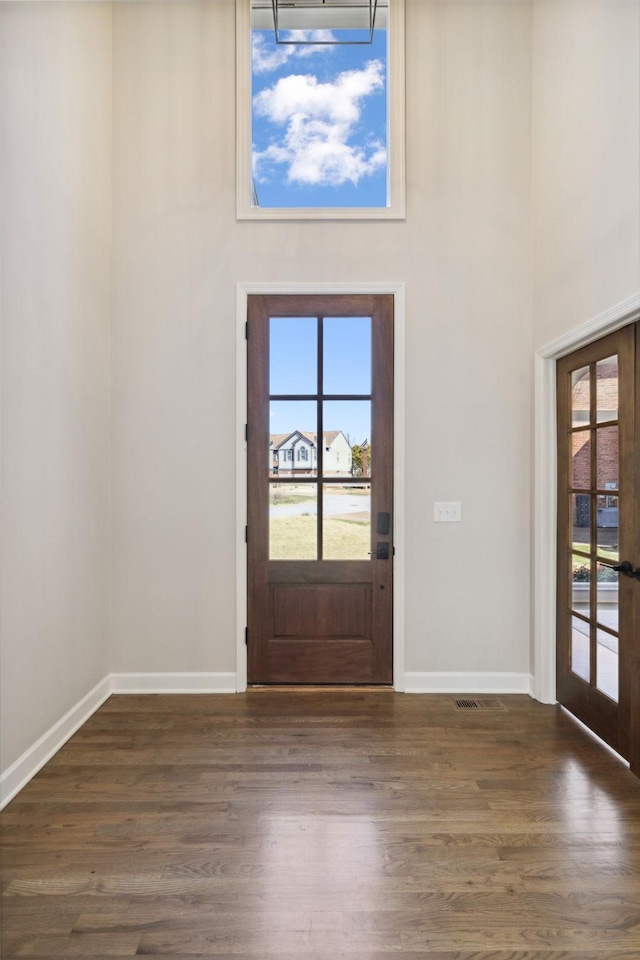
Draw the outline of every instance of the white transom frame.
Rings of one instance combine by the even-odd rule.
[[[388,202],[386,207],[255,207],[252,202],[252,64],[251,56],[252,0],[236,0],[236,215],[238,220],[404,220],[406,215],[405,185],[405,0],[386,0],[381,10],[384,15],[375,23],[389,30],[387,71],[388,109],[387,128]],[[265,20],[265,29],[273,28],[272,0],[268,0],[268,7],[259,14]],[[313,17],[318,18],[318,11],[310,10],[310,29],[315,28]],[[255,22],[262,28],[262,18]]]

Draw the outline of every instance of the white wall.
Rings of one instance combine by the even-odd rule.
[[[109,508],[108,435],[108,350],[111,189],[111,7],[106,3],[0,3],[0,42],[2,346],[2,686],[1,691],[2,765],[5,770],[104,676],[108,667]]]
[[[226,0],[197,3],[119,3],[114,6],[114,254],[112,336],[113,429],[113,668],[117,671],[235,671],[234,631],[235,551],[234,522],[235,480],[228,457],[235,448],[235,289],[239,252],[246,240],[234,223],[234,6]]]
[[[534,255],[534,346],[539,347],[640,292],[640,2],[636,0],[539,0],[533,5]]]
[[[407,521],[407,671],[529,671],[529,546],[531,290],[531,10],[529,4],[407,1],[408,215],[403,223],[260,223],[235,221],[234,0],[176,3],[119,3],[114,6],[114,252],[112,333],[113,431],[113,670],[118,671],[229,671],[235,666],[235,476],[224,464],[234,444],[235,285],[237,281],[405,281],[407,294]],[[463,523],[433,526],[432,500],[462,499]]]

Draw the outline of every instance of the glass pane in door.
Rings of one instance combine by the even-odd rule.
[[[371,400],[353,401],[349,400],[335,401],[324,401],[323,408],[323,475],[327,477],[336,476],[345,477],[358,476],[367,477],[371,475],[371,449],[369,440],[371,432]]]
[[[285,478],[296,476],[317,476],[317,402],[306,401],[271,401],[269,405],[269,440],[268,467],[270,475],[274,477]]]
[[[618,575],[609,565],[597,564],[597,600],[596,619],[598,624],[617,632],[619,628],[619,582]]]
[[[360,395],[371,394],[372,349],[370,317],[328,317],[323,320],[323,394]]]
[[[597,422],[603,422],[617,420],[618,416],[618,359],[617,354],[596,362],[596,388],[597,410]]]
[[[591,617],[591,594],[590,590],[591,574],[591,565],[590,560],[577,554],[573,554],[570,559],[571,567],[570,589],[571,593],[571,609],[587,618]]]
[[[293,484],[271,483],[269,487],[269,560],[315,560],[317,556],[317,484]]]
[[[332,560],[368,560],[371,547],[371,487],[369,483],[355,486],[351,484],[327,484],[323,484],[323,559]]]
[[[589,553],[590,545],[591,496],[588,493],[570,495],[570,513],[572,529],[572,543],[574,549]]]
[[[317,319],[308,317],[270,317],[269,322],[269,394],[275,395],[317,394]]]
[[[619,643],[618,636],[598,628],[596,635],[597,644],[596,648],[597,660],[596,668],[597,672],[597,689],[604,693],[614,701],[618,702],[619,680],[619,673],[618,650]]]
[[[617,491],[619,476],[619,450],[618,425],[601,427],[596,430],[597,468],[597,490]]]
[[[571,377],[571,398],[572,426],[576,427],[585,425],[589,423],[590,415],[590,369],[588,365],[572,372]]]
[[[575,616],[572,617],[571,670],[582,679],[589,682],[590,676],[590,630],[589,623]]]
[[[571,450],[572,479],[571,484],[574,489],[579,489],[589,490],[591,486],[591,444],[590,439],[591,433],[590,429],[573,433],[571,437],[572,451]]]
[[[606,495],[596,497],[597,511],[597,538],[596,542],[598,557],[616,562],[619,560],[619,502],[617,496]]]

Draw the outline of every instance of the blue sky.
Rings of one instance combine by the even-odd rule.
[[[375,30],[372,45],[276,45],[273,30],[253,30],[253,100],[252,123],[254,180],[261,207],[308,206],[387,206],[386,95],[387,31]],[[340,37],[341,31],[296,31],[308,39]]]
[[[324,393],[345,394],[369,394],[371,390],[371,320],[367,317],[333,317],[324,319]],[[270,394],[316,394],[317,374],[317,318],[302,317],[298,318],[270,318]],[[324,430],[341,430],[348,435],[352,443],[371,440],[371,401],[355,401],[325,401],[324,418]],[[316,431],[316,401],[271,401],[269,433],[289,433],[296,429]]]

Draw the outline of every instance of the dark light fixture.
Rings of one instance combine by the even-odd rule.
[[[285,45],[370,45],[373,40],[378,0],[343,0],[343,2],[329,3],[325,0],[314,3],[310,0],[271,0],[273,13],[275,39],[277,44]],[[338,8],[347,9],[353,11],[361,10],[368,15],[368,25],[361,28],[368,33],[368,37],[364,39],[346,39],[314,40],[290,38],[284,39],[282,35],[282,28],[280,24],[280,12],[285,11],[300,10],[325,11],[329,17],[332,11]],[[332,23],[330,29],[334,28]]]

